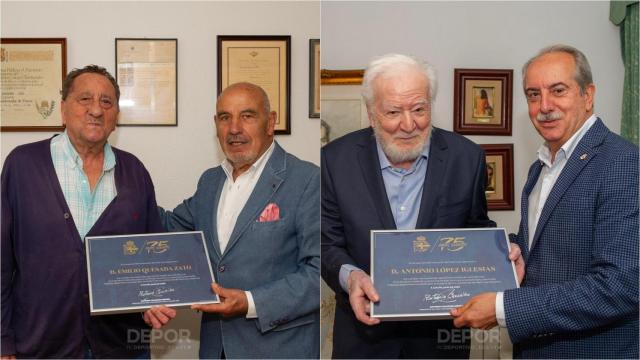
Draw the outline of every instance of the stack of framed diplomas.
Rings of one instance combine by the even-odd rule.
[[[466,229],[371,231],[371,276],[381,301],[371,304],[371,317],[387,320],[447,319],[452,308],[465,304],[472,296],[485,292],[501,291],[518,287],[514,264],[508,259],[509,245],[505,229],[501,228],[485,228],[481,229]]]
[[[212,292],[210,285],[214,280],[213,274],[202,231],[153,234],[89,237],[85,238],[91,314],[96,315],[142,311],[156,305],[165,305],[173,307],[186,307],[192,304],[219,303],[219,297]]]

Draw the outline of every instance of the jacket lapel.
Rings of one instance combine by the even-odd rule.
[[[428,228],[435,224],[438,196],[441,192],[442,180],[444,177],[448,155],[446,143],[439,133],[437,128],[433,127],[432,131],[428,162],[421,200],[417,223],[417,228]]]
[[[276,143],[273,152],[264,169],[255,187],[246,204],[239,215],[227,246],[223,255],[229,252],[238,240],[251,224],[255,221],[274,195],[284,180],[286,170],[285,151]]]
[[[217,211],[221,194],[226,178],[225,174],[221,167],[217,167],[217,176],[212,177],[214,179],[210,185],[212,189],[215,189],[213,193],[212,199],[208,199],[203,202],[203,214],[213,214],[210,216],[204,216],[203,223],[203,231],[206,238],[210,239],[210,245],[218,259],[222,258],[219,241],[217,237]]]
[[[553,211],[567,190],[575,180],[582,170],[598,153],[598,147],[602,142],[606,136],[608,131],[600,119],[598,119],[581,140],[576,147],[559,176],[548,197],[541,214],[532,243],[531,248],[534,247]]]
[[[371,136],[361,143],[358,155],[359,164],[361,169],[363,178],[374,204],[375,209],[382,224],[384,229],[396,229],[396,225],[393,216],[384,184],[380,167],[380,163],[375,138],[371,129]]]
[[[521,250],[524,252],[522,256],[526,259],[528,255],[529,249],[528,242],[529,237],[528,232],[529,232],[528,225],[528,209],[529,203],[528,199],[538,179],[543,166],[543,164],[537,159],[530,167],[527,180],[523,190],[521,201],[521,218],[522,238],[525,246],[521,246]]]

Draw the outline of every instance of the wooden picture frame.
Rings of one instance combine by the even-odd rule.
[[[0,131],[16,132],[21,131],[62,131],[64,127],[60,110],[62,86],[67,72],[67,57],[66,38],[1,38],[0,43],[0,62],[2,70],[1,84],[2,104],[0,115],[2,121]]]
[[[250,82],[262,87],[268,95],[272,111],[276,111],[277,117],[275,128],[275,134],[291,134],[291,107],[290,103],[291,91],[291,35],[217,35],[217,85],[218,95],[229,85],[239,82]]]
[[[320,118],[320,39],[310,39],[309,42],[309,118]]]
[[[499,210],[514,210],[514,185],[513,144],[484,144],[480,146],[484,149],[485,153],[487,168],[487,186],[485,193],[487,200],[488,210],[492,211]]]
[[[321,85],[361,85],[364,74],[364,70],[359,69],[353,70],[354,69],[346,70],[333,70],[321,69]]]
[[[454,69],[454,132],[466,135],[501,135],[510,136],[512,132],[513,75],[513,70],[509,69]]]
[[[329,70],[323,69],[321,72],[321,106],[322,110],[321,115],[321,146],[325,145],[329,142],[350,132],[369,126],[368,115],[367,117],[366,108],[361,96],[361,86],[364,70]]]
[[[120,113],[117,126],[178,126],[178,93],[177,82],[178,40],[174,38],[115,38],[115,76],[121,91],[119,102]]]

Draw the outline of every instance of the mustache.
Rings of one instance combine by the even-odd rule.
[[[537,114],[536,119],[537,121],[544,122],[555,120],[557,120],[563,117],[565,115],[560,111],[555,111],[546,114],[540,113]]]
[[[226,143],[229,144],[233,142],[239,142],[243,143],[248,142],[248,138],[247,140],[243,135],[228,135],[225,140]]]

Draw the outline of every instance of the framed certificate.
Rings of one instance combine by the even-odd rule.
[[[451,318],[448,311],[464,304],[473,296],[483,292],[495,292],[518,287],[514,264],[508,259],[509,243],[505,228],[478,228],[474,229],[400,230],[371,231],[371,278],[380,297],[380,301],[371,305],[371,316],[385,320],[446,319]]]
[[[85,239],[91,315],[98,315],[142,311],[156,305],[166,305],[174,307],[187,307],[192,304],[219,303],[219,297],[211,291],[211,283],[215,281],[202,231],[168,233],[88,237]]]
[[[177,39],[150,39],[116,38],[116,77],[121,93],[119,102],[120,112],[118,126],[177,126]]]
[[[2,38],[0,51],[1,83],[1,96],[0,119],[2,120],[1,131],[59,131],[64,129],[60,109],[62,84],[66,75],[66,38]]]
[[[290,117],[290,74],[291,52],[290,48],[291,36],[217,36],[217,47],[218,65],[217,69],[218,95],[229,85],[239,82],[249,82],[261,86],[267,93],[272,111],[276,111],[277,117],[275,128],[275,134],[291,134]]]

